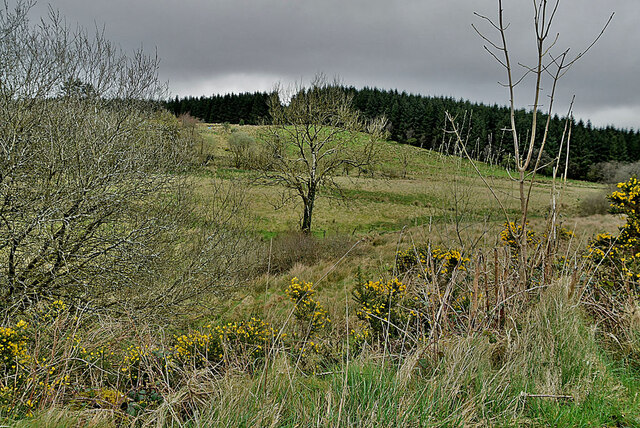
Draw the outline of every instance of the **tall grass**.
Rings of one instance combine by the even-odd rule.
[[[539,302],[521,317],[513,320],[514,324],[498,342],[483,334],[452,337],[443,343],[436,357],[421,348],[398,364],[384,362],[372,354],[336,367],[334,371],[322,377],[308,377],[293,374],[285,359],[278,360],[257,378],[228,378],[216,384],[218,392],[205,411],[194,418],[193,423],[198,426],[412,426],[513,426],[518,425],[559,426],[585,426],[632,425],[640,423],[635,393],[638,387],[627,388],[619,379],[620,374],[612,371],[596,342],[594,329],[588,327],[580,310],[561,287],[555,286],[541,294]]]
[[[557,284],[541,292],[538,299],[526,312],[511,318],[503,334],[478,333],[449,336],[439,344],[437,353],[425,345],[397,360],[384,359],[376,352],[364,353],[353,359],[344,361],[317,375],[306,375],[300,372],[284,351],[275,352],[258,372],[229,371],[221,377],[206,369],[185,373],[186,379],[180,387],[166,394],[163,403],[156,408],[126,422],[143,426],[191,426],[195,427],[252,426],[318,427],[334,426],[388,427],[436,426],[627,426],[640,425],[640,405],[637,400],[638,384],[630,370],[610,364],[597,341],[596,330],[589,325],[575,299],[569,297],[565,287]],[[115,424],[118,419],[111,410],[88,410],[75,414],[65,410],[55,411],[49,410],[28,422],[34,426],[106,425],[105,420]]]

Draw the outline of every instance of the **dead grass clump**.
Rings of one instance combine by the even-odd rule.
[[[353,240],[349,236],[343,235],[333,235],[322,238],[300,232],[296,232],[292,231],[279,235],[269,242],[267,242],[265,248],[269,255],[261,260],[260,270],[265,273],[268,269],[271,274],[283,273],[288,271],[297,264],[308,265],[316,264],[319,260],[334,259],[341,257],[350,249],[353,244]]]

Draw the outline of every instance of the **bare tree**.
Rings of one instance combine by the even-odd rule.
[[[198,126],[202,121],[199,119],[192,116],[188,112],[180,115],[178,118],[183,128],[187,130],[189,137],[194,143],[197,142],[199,146],[199,152],[200,160],[204,162],[204,139],[198,132]]]
[[[509,24],[505,22],[503,0],[498,0],[498,14],[496,19],[476,13],[498,36],[494,39],[473,25],[474,29],[486,43],[484,49],[504,68],[506,75],[506,82],[501,84],[509,91],[510,123],[509,131],[512,137],[516,176],[511,178],[518,184],[518,196],[520,204],[520,218],[512,222],[500,199],[494,194],[501,207],[511,233],[519,244],[523,270],[528,257],[527,240],[527,227],[529,203],[537,172],[549,165],[544,165],[542,161],[546,146],[558,82],[576,62],[590,50],[600,38],[613,17],[609,18],[598,35],[586,48],[574,56],[569,56],[570,48],[558,49],[559,33],[551,33],[560,0],[533,0],[534,31],[537,54],[532,65],[517,61],[521,74],[515,68],[508,42],[508,32]],[[518,87],[529,79],[533,79],[532,108],[531,122],[526,124],[517,123],[515,96]],[[565,131],[559,150],[551,162],[555,178],[559,171],[561,156],[568,157],[568,144],[564,138],[569,138],[570,132]],[[547,117],[541,136],[538,130],[538,116],[547,96],[546,111]],[[459,143],[464,146],[464,139],[452,116],[448,115],[448,121],[452,127],[452,131]],[[552,198],[552,210],[556,209],[555,194]],[[526,140],[522,141],[520,132],[526,132]],[[526,281],[527,272],[523,271],[523,276]],[[556,214],[554,210],[551,217],[555,219]],[[556,234],[552,230],[549,236]],[[570,108],[567,117],[571,116]],[[548,88],[546,94],[544,88]]]
[[[290,191],[289,198],[299,197],[303,204],[303,216],[300,229],[307,233],[311,230],[312,218],[315,202],[322,188],[330,189],[340,193],[341,187],[335,178],[351,168],[360,172],[371,168],[375,159],[375,140],[382,136],[385,120],[379,119],[372,121],[364,120],[352,105],[352,97],[336,82],[329,83],[321,74],[314,79],[309,87],[297,87],[291,92],[287,93],[282,90],[276,90],[270,100],[270,111],[273,121],[268,133],[263,138],[266,148],[265,161],[262,165],[263,174],[274,183],[280,184]]]
[[[151,279],[159,283],[157,264],[167,240],[176,238],[173,227],[184,181],[177,172],[191,163],[194,151],[187,134],[170,114],[154,109],[153,101],[164,95],[164,85],[158,81],[158,59],[139,51],[129,56],[105,39],[101,30],[92,35],[81,29],[72,31],[54,10],[35,27],[27,20],[33,1],[19,0],[14,8],[0,6],[0,189],[0,309],[8,310],[28,306],[42,298],[98,300],[103,304],[124,304],[128,302],[118,293],[124,290],[143,290]],[[204,237],[204,244],[213,247]]]

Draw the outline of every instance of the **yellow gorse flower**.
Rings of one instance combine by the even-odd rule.
[[[612,287],[616,291],[631,291],[640,295],[640,233],[640,183],[635,176],[626,181],[617,184],[618,190],[611,193],[608,197],[612,207],[626,216],[626,223],[619,228],[620,232],[617,236],[607,233],[602,233],[589,240],[585,257],[591,260],[599,266],[603,266],[598,272],[600,286]]]
[[[443,249],[437,246],[430,249],[426,246],[416,248],[411,248],[406,250],[400,251],[396,254],[397,268],[399,272],[406,272],[417,266],[422,269],[428,274],[432,274],[431,269],[431,262],[437,274],[450,274],[455,270],[466,271],[466,265],[469,261],[469,258],[463,256],[460,250],[454,249]]]
[[[326,310],[320,303],[313,298],[315,291],[311,282],[300,281],[297,277],[294,277],[286,291],[289,298],[295,305],[294,315],[299,321],[304,330],[310,335],[327,326],[331,321]]]

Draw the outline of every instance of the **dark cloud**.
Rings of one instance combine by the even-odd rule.
[[[318,71],[341,76],[346,84],[375,86],[431,95],[449,95],[483,102],[507,104],[507,93],[496,83],[504,78],[503,70],[483,49],[483,41],[470,26],[474,22],[486,35],[495,36],[488,24],[474,15],[474,11],[493,17],[497,11],[496,1],[458,0],[443,1],[405,0],[186,0],[179,2],[164,0],[112,0],[103,2],[82,0],[57,0],[52,4],[71,22],[79,21],[83,26],[106,25],[108,37],[129,50],[142,46],[150,50],[157,48],[162,61],[162,77],[169,80],[172,93],[181,95],[270,89],[276,81],[308,80]],[[589,45],[611,13],[617,12],[613,22],[600,41],[561,81],[556,112],[565,113],[572,95],[576,94],[576,114],[597,124],[640,128],[640,57],[637,53],[640,34],[637,18],[640,14],[640,2],[633,0],[606,2],[599,0],[563,0],[557,13],[558,51],[569,46],[574,55]],[[535,54],[531,1],[505,2],[511,50],[516,58],[530,65]],[[531,98],[523,95],[517,98],[518,105],[525,106],[531,103]],[[46,11],[46,4],[40,3],[34,13]]]

